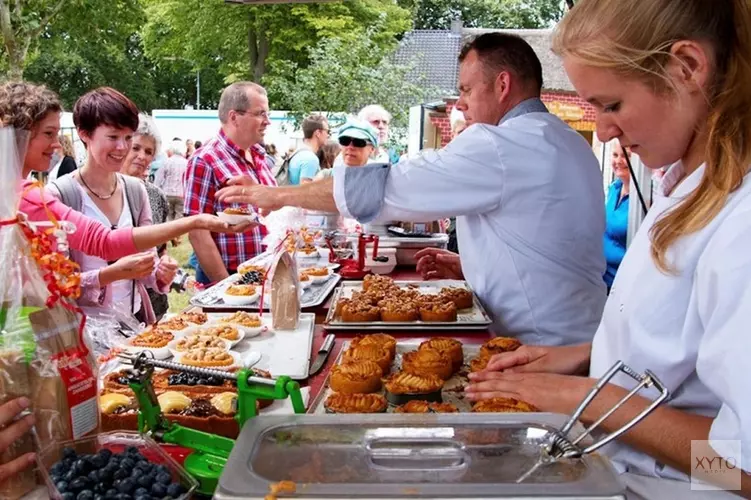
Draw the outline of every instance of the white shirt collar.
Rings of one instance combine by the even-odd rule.
[[[685,170],[681,161],[678,162],[669,167],[662,179],[660,187],[662,194],[666,197],[677,199],[685,198],[689,194],[698,187],[704,174],[705,164],[700,165],[696,170],[689,175],[685,177]]]

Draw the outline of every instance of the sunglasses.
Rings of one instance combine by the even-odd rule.
[[[344,136],[338,139],[339,144],[345,148],[351,144],[357,148],[363,148],[367,146],[369,142],[363,139]]]

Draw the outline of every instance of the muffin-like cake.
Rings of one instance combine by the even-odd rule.
[[[412,400],[394,409],[395,413],[458,413],[458,409],[455,405],[448,403],[438,403],[421,400]]]
[[[352,363],[357,363],[363,361],[372,361],[378,364],[384,374],[389,373],[392,359],[389,350],[381,345],[373,344],[367,344],[365,345],[351,345],[348,350],[343,353],[342,358],[343,364]]]
[[[356,336],[351,342],[350,346],[363,345],[376,345],[385,348],[389,351],[389,355],[392,361],[395,357],[396,353],[396,339],[390,335],[382,333],[373,333],[375,334],[360,335]]]
[[[363,282],[362,289],[366,291],[372,288],[391,288],[395,285],[393,279],[385,276],[379,275],[370,274],[365,276]]]
[[[483,370],[486,368],[490,358],[489,356],[478,355],[477,357],[473,358],[470,362],[470,372],[478,372]]]
[[[381,316],[381,320],[385,322],[411,322],[419,319],[419,313],[416,305],[412,303],[386,299],[386,300],[379,302]]]
[[[513,351],[519,348],[521,344],[517,339],[508,337],[496,337],[483,344],[480,350],[480,355],[482,356],[491,357],[496,354]]]
[[[355,322],[359,323],[364,322],[374,322],[380,320],[380,309],[376,306],[365,303],[352,300],[342,307],[341,316],[342,321],[347,322]]]
[[[421,305],[419,310],[420,314],[420,319],[425,322],[455,322],[457,319],[457,309],[454,303],[450,301],[440,302],[436,301],[434,302],[425,302]]]
[[[444,382],[441,378],[436,375],[428,375],[420,376],[401,371],[393,374],[386,379],[384,385],[386,389],[386,397],[392,404],[401,405],[413,399],[425,400],[433,402],[441,402],[441,392]]]
[[[423,348],[418,350],[405,353],[402,358],[402,370],[407,373],[420,376],[435,375],[444,380],[450,378],[453,372],[453,367],[451,358],[447,355],[435,349],[427,348]]]
[[[469,309],[473,307],[473,296],[472,292],[464,288],[453,287],[441,288],[440,295],[452,301],[456,305],[457,309]]]
[[[511,398],[498,397],[480,401],[479,401],[473,405],[472,412],[481,413],[491,413],[495,412],[510,413],[518,413],[535,412],[539,411],[536,407],[526,402]]]
[[[434,349],[447,355],[451,360],[453,372],[455,372],[459,370],[463,364],[464,358],[462,344],[460,341],[446,337],[434,337],[429,340],[421,343],[418,349]]]
[[[386,410],[388,403],[382,395],[378,394],[352,394],[334,393],[327,398],[324,404],[325,408],[328,413],[380,413]]]
[[[357,362],[337,365],[331,370],[330,386],[334,391],[347,394],[366,393],[372,393],[380,390],[382,384],[381,379],[383,375],[382,368],[374,361],[365,360]]]

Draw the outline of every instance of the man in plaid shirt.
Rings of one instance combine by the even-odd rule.
[[[219,104],[219,114],[221,129],[218,136],[207,143],[190,157],[185,177],[185,193],[184,214],[189,215],[205,213],[218,213],[231,206],[215,199],[215,194],[231,177],[242,176],[250,177],[255,183],[276,187],[276,181],[265,160],[265,152],[259,144],[263,141],[266,128],[270,123],[268,99],[265,88],[251,82],[237,82],[224,89]],[[255,230],[240,234],[217,234],[202,230],[190,232],[190,241],[199,260],[196,276],[197,281],[203,284],[209,284],[225,278],[236,271],[239,264],[263,252],[262,239],[266,234],[266,227],[258,226]]]

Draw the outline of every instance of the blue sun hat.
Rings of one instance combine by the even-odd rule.
[[[346,137],[361,139],[368,141],[376,148],[378,148],[378,131],[371,125],[369,123],[354,119],[350,119],[339,129],[337,138]]]

